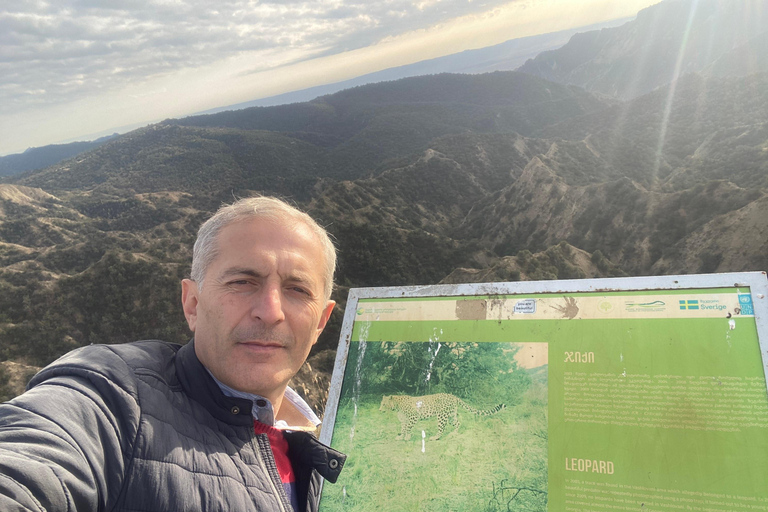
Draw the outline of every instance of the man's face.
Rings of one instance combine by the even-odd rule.
[[[232,223],[221,230],[217,241],[219,252],[206,271],[202,290],[191,280],[182,281],[182,300],[189,327],[195,334],[195,351],[200,360],[218,380],[235,389],[264,396],[274,403],[281,398],[288,381],[301,367],[329,318],[335,302],[324,299],[324,255],[317,237],[303,224],[285,224],[263,219],[250,219]]]

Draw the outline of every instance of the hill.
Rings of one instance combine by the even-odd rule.
[[[57,144],[27,149],[23,153],[4,156],[0,158],[0,176],[10,176],[21,173],[25,171],[47,167],[86,151],[93,149],[99,146],[116,135],[105,137],[92,141],[88,141],[74,142],[66,144]]]
[[[420,151],[433,139],[447,134],[516,132],[527,134],[555,122],[604,107],[606,103],[580,90],[549,83],[522,73],[502,72],[482,75],[437,75],[362,86],[305,103],[272,107],[258,107],[237,111],[173,120],[131,132],[97,149],[51,167],[20,176],[14,182],[28,186],[59,190],[92,189],[119,191],[198,191],[226,196],[233,190],[262,190],[307,199],[318,178],[353,179],[374,173],[384,162]]]
[[[720,0],[665,0],[639,12],[635,19],[621,26],[575,34],[563,48],[543,52],[517,69],[559,83],[580,85],[589,91],[624,99],[636,98],[671,82],[688,73],[702,73],[708,76],[740,76],[768,70],[764,49],[768,23],[768,0],[747,0],[736,2]]]

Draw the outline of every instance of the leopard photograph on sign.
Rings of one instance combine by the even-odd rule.
[[[547,343],[441,342],[439,330],[425,342],[353,342],[350,346],[334,431],[333,444],[348,454],[346,469],[337,486],[328,486],[324,491],[322,503],[323,510],[467,510],[547,510]]]

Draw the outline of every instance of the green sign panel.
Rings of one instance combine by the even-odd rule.
[[[337,484],[324,486],[320,508],[324,511],[676,511],[742,512],[768,509],[768,395],[760,339],[765,333],[767,281],[763,273],[628,279],[354,290],[350,296],[322,438],[350,456]]]

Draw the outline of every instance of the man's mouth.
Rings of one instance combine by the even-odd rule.
[[[249,349],[254,350],[272,350],[281,349],[285,347],[282,343],[269,341],[243,341],[238,344],[243,345]]]

